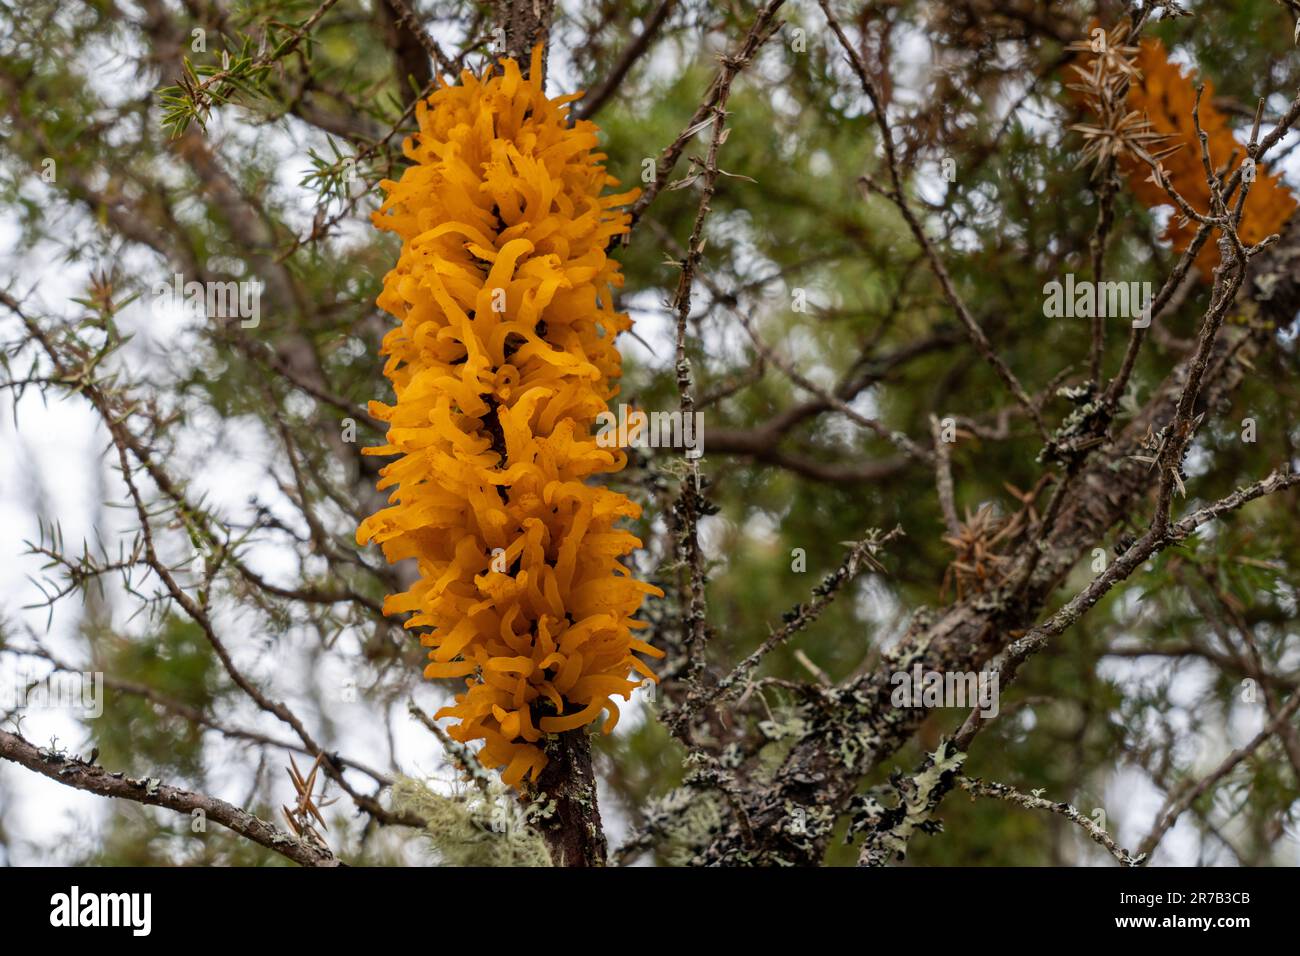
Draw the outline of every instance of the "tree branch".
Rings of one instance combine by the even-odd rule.
[[[20,736],[0,729],[0,758],[13,762],[66,786],[91,793],[166,808],[189,816],[196,810],[234,832],[303,866],[342,866],[326,846],[315,846],[294,838],[278,828],[243,810],[217,798],[163,784],[153,778],[135,779],[44,748],[38,748]]]

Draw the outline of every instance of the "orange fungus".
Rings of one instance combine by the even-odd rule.
[[[448,733],[460,742],[483,741],[478,757],[513,786],[545,766],[544,735],[580,728],[603,715],[606,732],[618,721],[617,696],[627,699],[642,677],[654,677],[640,655],[663,656],[634,633],[646,624],[633,619],[645,595],[663,592],[634,578],[622,561],[641,541],[616,525],[641,511],[628,497],[587,480],[625,467],[626,453],[598,445],[592,426],[618,391],[621,361],[614,337],[632,326],[628,316],[615,310],[612,290],[623,282],[619,266],[605,254],[610,241],[630,228],[624,206],[636,193],[601,195],[616,182],[602,166],[594,123],[568,120],[573,95],[548,100],[541,84],[541,47],[533,52],[529,79],[509,58],[484,78],[465,72],[458,85],[445,85],[417,106],[418,133],[404,143],[409,165],[398,182],[383,181],[386,197],[373,223],[402,237],[402,249],[376,303],[400,322],[383,338],[384,371],[396,394],[395,404],[370,403],[371,414],[387,424],[387,443],[365,453],[398,457],[382,469],[379,489],[393,489],[387,506],[360,524],[358,542],[379,542],[389,562],[416,558],[419,576],[409,590],[386,598],[385,613],[405,613],[429,650],[426,678],[462,678],[467,688],[435,716],[454,719]]]

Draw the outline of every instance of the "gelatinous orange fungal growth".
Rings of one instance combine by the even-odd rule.
[[[461,742],[481,740],[480,760],[514,786],[544,767],[543,736],[585,726],[605,712],[607,733],[619,718],[614,696],[627,698],[650,669],[637,655],[663,656],[632,633],[646,624],[633,619],[645,595],[663,592],[634,578],[620,559],[641,545],[636,537],[614,525],[641,512],[626,496],[585,481],[625,467],[625,451],[599,447],[592,427],[616,392],[622,362],[613,341],[632,321],[614,308],[612,290],[623,282],[619,266],[605,254],[611,238],[628,231],[627,194],[601,195],[617,183],[602,167],[594,123],[568,120],[568,105],[581,94],[547,99],[540,81],[525,78],[514,60],[504,60],[499,72],[444,86],[416,108],[420,132],[404,144],[411,162],[398,182],[383,181],[386,197],[373,223],[402,237],[402,250],[377,302],[401,322],[384,336],[385,371],[397,395],[394,406],[371,402],[371,414],[388,424],[387,443],[365,453],[400,456],[382,469],[378,488],[393,488],[389,506],[360,524],[358,543],[379,542],[389,562],[417,558],[419,578],[408,591],[386,598],[384,613],[413,612],[405,626],[419,629],[430,650],[426,678],[464,678],[468,689],[434,716],[456,718],[448,733]],[[541,47],[533,51],[530,77],[541,77]]]
[[[1179,193],[1199,212],[1209,213],[1211,200],[1193,116],[1196,99],[1195,83],[1171,60],[1159,39],[1149,38],[1142,41],[1135,62],[1142,76],[1130,86],[1126,102],[1134,109],[1144,112],[1154,132],[1169,137],[1160,144],[1161,149],[1181,143],[1182,147],[1161,161]],[[1295,199],[1279,178],[1259,167],[1248,195],[1238,233],[1244,244],[1251,245],[1280,230],[1297,206]],[[1216,168],[1220,168],[1235,154],[1234,167],[1246,154],[1245,147],[1234,136],[1226,118],[1213,104],[1214,90],[1211,81],[1205,80],[1199,111],[1201,126],[1208,136],[1209,155]],[[1135,195],[1148,206],[1173,204],[1166,191],[1153,181],[1149,166],[1131,158],[1123,166]],[[1164,234],[1181,253],[1189,246],[1199,224],[1183,220],[1176,210]],[[1221,256],[1217,243],[1212,238],[1200,251],[1195,262],[1204,281],[1208,281]]]
[[[1124,59],[1135,71],[1126,93],[1125,106],[1144,119],[1144,129],[1160,137],[1147,145],[1152,154],[1169,152],[1160,161],[1178,193],[1199,212],[1209,214],[1211,199],[1193,115],[1196,99],[1195,81],[1170,59],[1165,46],[1157,38],[1146,38]],[[1249,246],[1280,230],[1297,208],[1297,202],[1280,178],[1259,166],[1248,196],[1238,235]],[[1226,117],[1213,104],[1214,86],[1206,79],[1199,112],[1211,159],[1217,170],[1235,156],[1233,168],[1245,157],[1245,147],[1236,139]],[[1120,151],[1119,166],[1135,196],[1146,206],[1174,206],[1173,200],[1155,178],[1148,164],[1129,151]],[[1195,222],[1185,220],[1176,208],[1163,236],[1180,253],[1188,248],[1199,227]],[[1217,242],[1213,238],[1202,246],[1195,261],[1202,281],[1208,283],[1221,257]],[[1070,86],[1077,102],[1088,103],[1087,97],[1078,95],[1079,85]],[[1089,69],[1095,57],[1085,53],[1080,60]],[[1113,44],[1125,32],[1122,27],[1110,37]]]

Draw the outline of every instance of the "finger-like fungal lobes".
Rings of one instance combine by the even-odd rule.
[[[650,669],[638,655],[663,656],[633,633],[645,625],[634,617],[645,595],[663,592],[636,579],[622,562],[641,542],[617,523],[640,515],[634,501],[589,480],[624,468],[626,453],[598,445],[592,428],[617,392],[622,363],[614,340],[632,321],[614,308],[613,290],[623,282],[618,264],[605,254],[612,238],[628,230],[628,214],[620,210],[636,193],[604,194],[616,181],[604,171],[594,123],[568,120],[573,95],[548,100],[542,87],[539,46],[527,78],[509,58],[483,78],[465,72],[457,85],[445,85],[416,107],[419,131],[404,144],[411,164],[397,182],[383,181],[386,197],[373,222],[403,239],[399,261],[386,277],[377,303],[400,322],[384,337],[385,372],[397,396],[393,405],[371,402],[371,414],[388,424],[387,443],[366,453],[398,457],[381,470],[380,489],[392,488],[389,505],[360,524],[358,542],[379,542],[389,562],[416,558],[420,576],[408,591],[387,597],[386,613],[407,612],[429,650],[428,678],[463,678],[467,688],[436,716],[456,718],[448,733],[460,742],[483,741],[479,757],[513,786],[544,767],[543,735],[579,728],[606,713],[606,732],[618,721],[617,697],[627,698]]]

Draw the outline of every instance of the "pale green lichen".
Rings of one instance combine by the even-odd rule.
[[[713,793],[685,788],[680,788],[669,793],[652,807],[652,814],[662,829],[665,838],[660,844],[660,852],[665,863],[670,866],[687,866],[692,864],[701,848],[707,845],[723,825],[724,816],[720,798]]]
[[[437,793],[418,780],[400,776],[392,787],[392,806],[397,812],[416,816],[425,822],[424,834],[431,844],[441,863],[452,866],[551,866],[551,859],[543,839],[528,823],[525,813],[516,806],[510,793],[501,788],[486,793],[476,790],[448,795]]]
[[[857,817],[849,832],[866,830],[867,836],[860,861],[869,865],[883,865],[887,861],[904,859],[911,838],[917,831],[934,832],[941,828],[933,818],[933,813],[950,784],[944,777],[959,772],[965,760],[966,754],[948,746],[948,742],[941,742],[935,752],[929,755],[925,765],[917,774],[909,778],[898,776],[892,782],[898,801],[895,807],[887,808],[870,796],[858,803]]]
[[[807,733],[808,725],[802,714],[797,709],[789,708],[777,708],[772,711],[771,719],[758,722],[758,729],[769,741],[776,742],[792,738],[800,739]]]

